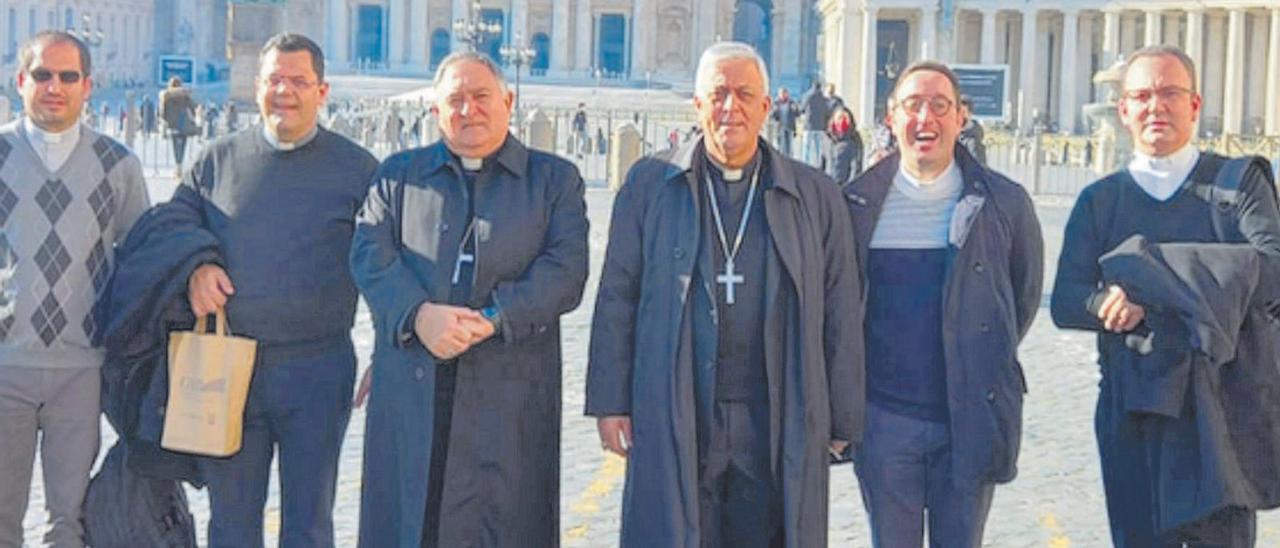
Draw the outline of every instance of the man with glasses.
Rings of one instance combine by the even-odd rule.
[[[586,414],[595,417],[604,450],[629,458],[621,528],[621,546],[708,547],[827,547],[828,461],[861,438],[863,397],[859,290],[848,215],[834,181],[771,147],[758,135],[769,113],[768,76],[764,62],[748,44],[729,42],[713,45],[702,54],[696,74],[694,105],[704,136],[635,164],[616,200],[592,328],[586,395]]]
[[[980,547],[995,484],[1013,480],[1020,439],[1022,398],[1026,388],[1016,351],[1040,304],[1044,247],[1032,202],[1024,188],[980,164],[956,141],[969,113],[959,103],[957,78],[946,65],[922,60],[903,70],[889,98],[886,121],[897,141],[898,148],[846,187],[845,194],[852,214],[858,261],[862,269],[868,400],[865,437],[853,458],[876,547],[922,546],[926,512],[930,545]]]
[[[1266,284],[1280,278],[1280,216],[1267,162],[1260,158],[1231,159],[1198,150],[1192,140],[1203,100],[1196,90],[1195,66],[1185,53],[1173,46],[1154,46],[1135,51],[1126,62],[1118,111],[1134,142],[1134,157],[1127,166],[1082,190],[1067,223],[1050,309],[1058,327],[1096,331],[1102,375],[1095,424],[1113,543],[1118,547],[1183,546],[1253,546],[1256,533],[1255,510],[1280,505],[1280,456],[1276,443],[1280,425],[1275,318],[1255,315],[1262,309],[1244,291],[1263,299]],[[1153,283],[1143,264],[1171,283]],[[1212,342],[1218,336],[1232,345],[1228,352]],[[1208,338],[1201,326],[1211,323],[1217,335]],[[1205,302],[1207,310],[1188,308],[1187,302]]]
[[[209,545],[215,547],[263,546],[263,514],[273,456],[278,450],[281,501],[280,546],[334,546],[332,515],[340,450],[351,410],[356,360],[350,335],[358,294],[346,264],[356,215],[377,166],[375,158],[354,143],[317,125],[317,112],[328,96],[329,84],[324,81],[324,58],[319,46],[304,36],[286,33],[271,37],[260,53],[255,97],[263,122],[210,144],[193,164],[163,212],[179,220],[169,224],[150,223],[172,231],[173,237],[206,232],[219,242],[214,259],[182,275],[191,311],[199,318],[224,308],[234,333],[258,340],[257,358],[244,415],[242,449],[229,459],[201,459],[201,469],[210,493]]]
[[[90,312],[114,264],[114,249],[149,205],[139,160],[121,144],[80,124],[82,111],[92,89],[90,51],[84,43],[66,32],[46,31],[33,36],[20,50],[16,83],[24,108],[24,116],[0,128],[0,546],[23,546],[23,517],[27,506],[34,457],[39,439],[48,522],[44,543],[60,547],[84,546],[81,507],[100,440],[100,369],[105,355],[91,343],[97,329]]]

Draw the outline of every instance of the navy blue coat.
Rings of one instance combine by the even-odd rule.
[[[555,156],[527,149],[510,135],[497,154],[494,178],[475,186],[476,254],[470,309],[498,303],[502,310],[502,332],[459,356],[439,534],[439,546],[558,546],[561,364],[559,317],[579,305],[588,270],[588,229],[582,180],[573,164]],[[367,417],[361,504],[360,545],[372,548],[419,547],[422,541],[432,439],[435,359],[418,341],[401,342],[396,329],[425,301],[447,303],[455,260],[465,231],[467,208],[460,166],[442,142],[390,156],[381,167],[358,220],[351,253],[352,272],[372,314],[376,334],[371,392]]]
[[[698,203],[704,198],[692,164],[702,150],[702,138],[636,163],[615,201],[609,241],[593,318],[585,409],[592,416],[629,415],[634,443],[629,455],[622,514],[621,546],[700,547],[698,488],[700,421],[711,421],[716,372],[714,359],[696,359],[694,341],[716,341],[715,325],[714,310],[692,307],[696,290],[715,296],[709,254],[698,252],[703,224]],[[764,274],[768,304],[764,321],[766,368],[769,381],[771,463],[782,497],[782,516],[786,547],[827,547],[828,445],[832,439],[860,441],[864,407],[861,313],[849,222],[837,186],[817,170],[785,157],[760,140],[760,151],[767,156],[769,186],[762,195],[774,249]],[[691,284],[695,269],[701,272],[702,287]]]
[[[962,488],[1013,480],[1021,438],[1022,406],[1026,383],[1016,349],[1030,327],[1040,304],[1044,270],[1042,233],[1030,197],[1021,186],[976,162],[963,147],[956,146],[955,155],[965,184],[952,223],[950,258],[943,294],[943,337],[952,452],[953,481]],[[844,188],[854,225],[859,263],[865,269],[870,242],[891,183],[899,168],[900,153],[895,151]]]

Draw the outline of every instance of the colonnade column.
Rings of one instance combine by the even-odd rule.
[[[1241,9],[1231,9],[1228,14],[1227,53],[1224,69],[1226,73],[1224,81],[1223,114],[1223,134],[1241,134],[1243,113],[1244,57],[1245,11]]]
[[[1058,120],[1061,131],[1065,133],[1074,133],[1077,119],[1076,90],[1079,83],[1076,79],[1078,68],[1076,62],[1079,47],[1078,36],[1079,10],[1065,9],[1063,13],[1064,17],[1064,29],[1061,56],[1059,112]]]
[[[994,64],[996,59],[996,27],[998,10],[993,9],[982,9],[982,16],[981,37],[980,64]]]
[[[1038,10],[1032,9],[1022,10],[1022,36],[1020,46],[1021,63],[1019,76],[1021,95],[1018,101],[1018,123],[1020,130],[1024,133],[1031,133],[1034,123],[1031,119],[1032,104],[1036,96],[1034,91],[1036,79],[1034,78],[1035,66],[1037,31],[1037,20]]]
[[[1265,111],[1265,134],[1270,135],[1280,135],[1280,7],[1270,9],[1270,32],[1267,62],[1267,85],[1265,97],[1266,104]]]
[[[874,7],[863,7],[861,45],[860,51],[863,57],[862,70],[863,86],[860,117],[860,122],[874,128],[874,118],[876,97],[877,71],[877,24],[878,10]],[[848,24],[852,24],[851,20]]]

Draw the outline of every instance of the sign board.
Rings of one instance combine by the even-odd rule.
[[[961,94],[969,97],[972,105],[971,112],[974,118],[985,121],[1001,121],[1009,119],[1009,65],[976,65],[958,64],[950,66],[958,78]]]
[[[171,77],[176,76],[180,78],[184,84],[191,85],[195,80],[195,57],[178,55],[160,55],[158,58],[158,70],[157,72],[159,84],[163,86],[167,84]]]

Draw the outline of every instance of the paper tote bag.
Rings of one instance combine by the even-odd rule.
[[[219,309],[216,314],[216,333],[207,333],[206,317],[198,318],[193,331],[175,331],[170,333],[168,350],[169,396],[165,412],[161,446],[166,449],[207,456],[224,457],[237,453],[241,446],[244,409],[255,362],[257,342],[252,339],[227,335],[225,311]]]

